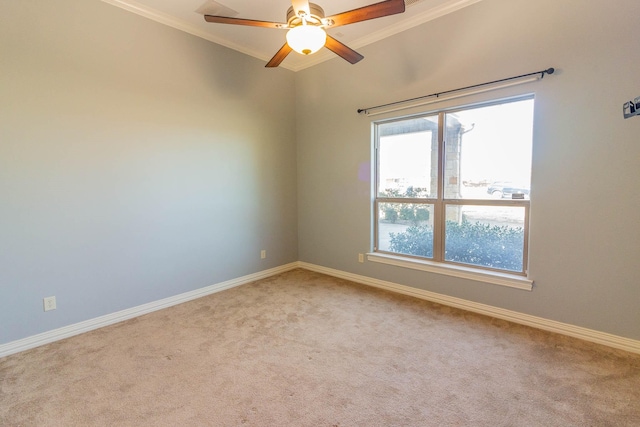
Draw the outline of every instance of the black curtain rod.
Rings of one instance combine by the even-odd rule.
[[[437,97],[454,92],[466,90],[484,86],[527,77],[540,74],[540,78],[543,78],[545,74],[552,74],[556,71],[553,67],[548,69],[530,73],[488,82],[478,84],[456,89],[449,90],[428,95],[413,98],[380,105],[356,110],[359,114],[366,113],[370,110],[396,105],[419,100],[432,97]]]

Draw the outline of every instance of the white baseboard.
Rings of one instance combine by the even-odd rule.
[[[301,268],[366,285],[481,314],[548,331],[581,339],[634,353],[640,354],[640,341],[630,339],[610,334],[500,308],[407,286],[298,261],[271,269],[216,284],[203,288],[117,312],[11,342],[0,346],[0,358],[23,351],[70,337],[169,307],[208,295],[292,270],[296,268]]]
[[[464,310],[481,314],[548,331],[631,352],[640,354],[640,341],[635,340],[547,319],[453,297],[381,280],[303,262],[299,262],[298,267],[366,285],[387,290],[398,293],[415,297],[448,306],[459,308]]]
[[[285,265],[216,284],[203,288],[145,304],[64,327],[0,345],[0,358],[6,356],[77,335],[166,308],[218,292],[242,285],[288,271],[299,267],[298,261]]]

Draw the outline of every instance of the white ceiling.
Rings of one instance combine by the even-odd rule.
[[[268,28],[208,23],[203,18],[204,13],[241,18],[278,22],[286,22],[286,13],[291,4],[291,0],[107,0],[102,0],[108,3],[186,32],[255,57],[267,62],[285,42],[286,31]],[[331,29],[326,32],[353,49],[357,50],[366,45],[475,3],[482,0],[405,0],[406,9],[404,13]],[[341,59],[325,48],[315,54],[306,57],[292,51],[280,66],[295,71],[303,69],[333,58]],[[381,0],[318,0],[313,2],[320,5],[328,16],[376,3]]]

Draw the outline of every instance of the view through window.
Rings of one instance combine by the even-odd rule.
[[[463,109],[376,123],[375,128],[376,167],[375,222],[375,251],[429,259],[438,262],[464,264],[488,269],[526,274],[534,99],[527,97]]]

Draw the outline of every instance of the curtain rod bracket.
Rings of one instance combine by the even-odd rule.
[[[548,69],[541,72],[541,79],[544,78],[545,74],[552,74],[556,71],[555,70],[552,66],[551,68],[548,68]]]

